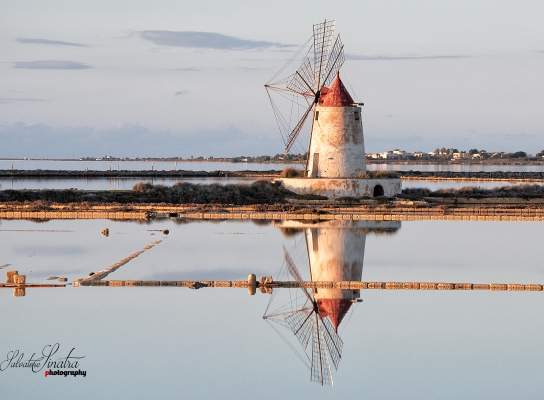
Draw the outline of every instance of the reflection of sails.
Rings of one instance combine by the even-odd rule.
[[[341,358],[343,343],[338,333],[339,326],[352,304],[358,300],[360,295],[360,290],[345,290],[334,288],[327,288],[325,283],[324,287],[310,288],[284,289],[290,292],[287,299],[282,302],[275,297],[280,289],[275,289],[263,318],[268,321],[276,323],[289,329],[297,339],[303,350],[302,359],[309,368],[312,381],[323,384],[332,384],[332,368],[337,369]],[[292,221],[287,221],[279,224],[279,228],[290,233],[304,231],[308,253],[310,281],[317,282],[361,281],[366,235],[370,231],[393,232],[401,226],[399,222],[327,221],[316,223],[304,223]],[[305,281],[286,249],[285,252],[285,264],[291,278],[299,283]]]
[[[301,288],[307,298],[303,308],[295,310],[291,313],[285,315],[285,320],[291,330],[297,338],[311,361],[311,379],[322,384],[327,383],[331,383],[332,379],[330,363],[337,369],[341,356],[343,342],[338,335],[336,329],[332,326],[331,321],[322,314],[316,292],[309,291],[305,288]],[[286,250],[285,257],[287,266],[289,271],[295,280],[302,281],[302,280],[295,265]]]

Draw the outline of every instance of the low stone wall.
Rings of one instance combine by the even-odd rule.
[[[42,210],[42,204],[24,203],[0,204],[0,219],[35,219],[39,220],[56,219],[94,219],[139,220],[170,218],[209,220],[241,220],[245,219],[258,220],[349,220],[388,221],[437,220],[502,221],[544,221],[544,199],[525,200],[521,199],[445,199],[435,198],[428,201],[389,201],[367,200],[362,204],[336,203],[324,201],[307,201],[303,203],[290,202],[286,204],[266,205],[249,205],[239,206],[227,205],[163,204],[158,203],[121,205],[116,203],[106,204],[71,203],[67,204],[51,203],[48,210]]]
[[[275,281],[270,277],[262,277],[259,281],[248,278],[248,280],[220,281],[209,280],[195,281],[191,280],[175,281],[165,281],[119,280],[74,282],[74,287],[89,286],[120,287],[143,287],[141,286],[180,287],[195,289],[206,288],[260,288],[263,294],[271,294],[273,289],[288,288],[331,288],[347,290],[409,290],[432,291],[499,291],[530,292],[542,292],[544,288],[542,284],[534,283],[481,283],[459,282],[377,282],[355,281]],[[249,294],[254,295],[256,290],[250,290]],[[249,277],[256,277],[252,273]]]
[[[380,196],[393,197],[401,192],[401,180],[396,178],[369,179],[357,178],[281,178],[276,180],[281,182],[286,189],[301,195],[317,195],[324,196],[330,199],[335,199],[347,197],[359,198],[360,197],[378,197]]]

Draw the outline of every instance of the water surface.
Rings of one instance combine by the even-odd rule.
[[[322,386],[310,380],[310,372],[300,359],[300,345],[290,330],[272,325],[261,318],[271,300],[279,299],[285,291],[249,296],[245,289],[219,289],[70,287],[57,289],[27,289],[25,297],[13,297],[11,289],[0,289],[0,312],[7,325],[0,332],[0,361],[11,348],[38,352],[45,344],[58,342],[86,356],[82,363],[88,377],[44,377],[21,368],[0,372],[1,393],[8,398],[150,398],[202,398],[231,396],[253,398],[257,387],[258,398],[350,398],[354,395],[376,399],[412,398],[417,399],[540,398],[544,385],[539,373],[544,352],[542,342],[543,319],[538,317],[544,304],[543,292],[511,292],[361,291],[349,298],[363,300],[350,306],[337,329],[344,345],[338,370],[333,372],[334,386]],[[46,282],[49,275],[62,275],[72,279],[106,267],[156,239],[163,242],[113,273],[110,279],[245,279],[248,273],[286,277],[285,248],[304,279],[311,279],[310,272],[345,273],[361,267],[361,279],[372,281],[544,282],[542,224],[529,222],[406,222],[389,225],[328,226],[319,224],[280,223],[156,221],[148,224],[100,220],[31,222],[32,221],[0,221],[0,266],[10,264],[32,282]],[[347,299],[340,293],[324,292],[321,299]],[[99,233],[104,227],[111,229],[108,238]],[[169,228],[169,236],[159,232]]]
[[[188,170],[211,171],[222,170],[226,171],[249,170],[280,170],[287,167],[294,168],[303,168],[302,164],[284,163],[263,163],[188,161],[82,161],[36,160],[0,160],[0,169],[12,169],[33,170],[37,169],[48,170]],[[439,164],[425,163],[417,164],[411,163],[393,162],[385,164],[377,164],[367,163],[368,170],[406,171],[410,170],[425,171],[452,171],[456,172],[501,171],[526,172],[544,172],[544,164],[532,165],[454,164]]]
[[[158,185],[172,186],[177,183],[186,182],[196,184],[218,184],[222,185],[231,184],[250,184],[258,180],[254,178],[232,178],[227,178],[0,178],[0,190],[41,189],[69,189],[92,190],[131,190],[136,183],[143,182]],[[447,181],[423,180],[402,180],[402,188],[428,188],[434,190],[467,187],[495,188],[497,187],[524,184],[533,184],[533,183],[510,181]]]

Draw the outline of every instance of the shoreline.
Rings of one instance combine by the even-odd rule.
[[[100,204],[78,203],[50,203],[45,210],[42,202],[26,203],[0,203],[0,219],[11,220],[88,219],[104,219],[132,221],[149,221],[163,219],[172,219],[177,221],[196,220],[261,220],[265,221],[280,220],[351,220],[396,221],[431,220],[496,221],[544,221],[544,199],[526,200],[516,198],[509,201],[502,199],[487,199],[483,200],[465,199],[429,199],[425,201],[413,201],[401,200],[381,202],[377,201],[369,201],[365,204],[343,205],[317,201],[293,202],[285,204],[253,205],[237,206],[217,204],[213,205],[191,204],[172,205],[163,203],[135,204],[106,203]]]
[[[92,159],[70,158],[55,158],[9,157],[0,157],[0,161],[47,161],[70,162],[155,162],[175,163],[178,162],[203,163],[222,163],[245,164],[301,164],[306,162],[306,160],[261,160],[241,161],[238,159],[245,156],[238,156],[236,157],[219,157],[211,159],[204,158],[200,159],[163,158],[159,157],[134,158]],[[452,165],[544,165],[544,160],[536,159],[528,160],[522,160],[513,158],[497,159],[472,160],[430,159],[423,159],[419,160],[413,159],[396,159],[398,160],[374,159],[370,158],[365,160],[367,164],[429,164]]]

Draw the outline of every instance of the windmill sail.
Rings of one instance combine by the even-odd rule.
[[[313,333],[312,339],[311,374],[311,380],[322,385],[328,384],[328,385],[332,384],[332,373],[325,348],[326,347],[323,333],[319,326],[319,319],[316,313],[315,318],[314,335]]]
[[[279,130],[285,145],[285,152],[289,152],[304,130],[305,124],[309,116],[314,114],[316,104],[318,104],[323,87],[330,85],[345,61],[343,45],[339,35],[335,35],[335,20],[326,20],[313,26],[313,33],[311,37],[282,70],[295,71],[290,73],[286,77],[272,80],[265,85],[278,125]]]
[[[305,113],[304,113],[295,127],[288,136],[287,141],[285,148],[286,152],[290,151],[290,150],[299,134],[303,128],[307,119],[308,116],[313,109],[314,108],[314,104],[310,104]]]
[[[332,368],[337,369],[341,358],[343,343],[328,317],[322,317],[321,311],[312,291],[302,287],[295,289],[298,295],[290,295],[291,307],[282,306],[277,310],[266,311],[263,318],[270,321],[276,322],[283,326],[287,327],[296,338],[306,359],[309,361],[310,377],[311,381],[326,385],[332,384]],[[289,275],[297,282],[303,282],[303,278],[288,252],[284,247],[285,264]]]
[[[313,26],[314,57],[314,69],[317,74],[316,79],[318,91],[324,81],[323,74],[325,71],[324,67],[328,62],[331,43],[335,30],[335,20],[323,21],[325,22]]]
[[[309,96],[314,97],[316,88],[313,86],[314,82],[314,70],[311,62],[309,58],[306,58],[301,65],[297,70],[291,77],[287,85],[288,89],[298,94],[305,96]]]
[[[337,74],[345,61],[345,58],[343,48],[344,47],[340,38],[338,35],[333,46],[330,53],[326,68],[325,69],[326,73],[324,76],[323,85],[328,87]]]
[[[295,312],[287,317],[286,320],[289,327],[300,343],[303,349],[306,350],[309,342],[312,335],[313,324],[311,318],[313,314],[312,309],[308,309],[306,310],[300,310]]]

